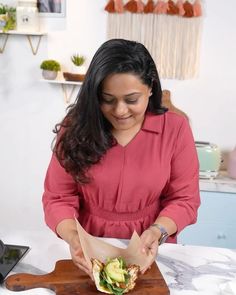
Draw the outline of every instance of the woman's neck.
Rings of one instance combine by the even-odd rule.
[[[114,137],[121,146],[126,146],[137,134],[140,130],[142,126],[142,121],[141,123],[136,125],[129,129],[125,130],[120,130],[114,129],[113,128],[112,133]]]

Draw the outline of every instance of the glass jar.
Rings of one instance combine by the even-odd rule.
[[[39,14],[37,6],[37,1],[35,0],[19,0],[17,6],[16,12],[17,18],[17,29],[18,31],[29,32],[35,32],[39,31]]]

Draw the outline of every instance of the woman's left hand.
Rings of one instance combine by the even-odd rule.
[[[158,242],[160,235],[160,233],[153,227],[153,228],[151,227],[144,231],[140,237],[141,241],[141,251],[147,255],[152,255],[153,258],[149,266],[142,270],[141,273],[143,274],[147,269],[151,267],[151,265],[155,260],[158,252],[158,248],[159,242]]]

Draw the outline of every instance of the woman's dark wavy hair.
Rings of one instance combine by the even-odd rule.
[[[152,95],[150,96],[147,111],[156,114],[163,114],[167,109],[161,106],[162,91],[158,74],[154,61],[145,46],[137,42],[120,39],[113,39],[104,43],[96,52],[91,62],[76,100],[74,104],[70,106],[67,114],[60,124],[56,125],[54,131],[57,135],[57,140],[53,150],[60,163],[65,169],[69,173],[73,176],[76,181],[80,183],[88,183],[90,180],[87,170],[94,164],[98,163],[107,150],[114,145],[114,140],[111,131],[111,125],[105,118],[100,109],[101,94],[103,81],[108,76],[115,73],[130,73],[135,75],[140,78],[143,83],[152,89]]]

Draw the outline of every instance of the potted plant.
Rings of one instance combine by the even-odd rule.
[[[76,53],[71,56],[71,60],[74,66],[74,70],[73,72],[83,75],[86,73],[86,70],[84,66],[83,66],[85,62],[85,57],[82,55]]]
[[[2,32],[6,32],[9,30],[14,30],[16,27],[16,8],[14,7],[9,6],[1,4],[0,5],[0,30],[4,31]]]
[[[45,79],[52,80],[56,79],[59,70],[60,72],[61,68],[61,67],[59,62],[55,60],[45,60],[41,63],[40,67],[43,71],[42,70],[42,74]]]
[[[7,10],[5,5],[1,4],[0,5],[0,29],[3,30],[6,25],[7,21]]]

